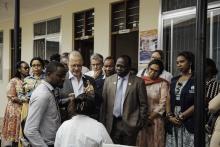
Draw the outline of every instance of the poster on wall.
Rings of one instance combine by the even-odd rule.
[[[153,29],[153,30],[144,31],[140,32],[140,41],[139,45],[140,43],[139,52],[139,63],[142,64],[146,64],[150,62],[150,58],[153,51],[157,49],[158,38],[157,33],[157,29]]]

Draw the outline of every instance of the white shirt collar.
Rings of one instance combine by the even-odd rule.
[[[118,76],[118,80],[122,78],[125,80],[128,80],[130,74],[129,72],[126,76],[122,77]]]
[[[68,70],[69,74],[69,78],[68,76],[69,79],[76,78],[76,76],[75,76],[69,71]],[[82,76],[81,77],[82,79]]]

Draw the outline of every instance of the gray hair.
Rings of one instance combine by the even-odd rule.
[[[69,54],[68,58],[70,59],[71,58],[75,58],[73,57],[80,58],[82,61],[83,63],[83,59],[81,53],[78,51],[71,51]]]
[[[101,54],[95,53],[90,57],[90,61],[93,60],[97,60],[101,62],[102,64],[103,62],[103,56]]]

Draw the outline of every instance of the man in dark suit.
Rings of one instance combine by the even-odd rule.
[[[147,114],[147,95],[145,87],[143,80],[135,76],[130,74],[131,61],[130,57],[126,55],[121,55],[117,60],[115,68],[117,73],[107,78],[106,79],[104,85],[103,91],[103,95],[102,120],[107,129],[111,136],[114,143],[118,144],[129,145],[135,145],[138,132],[143,127],[146,122]]]
[[[73,51],[69,53],[68,64],[69,71],[67,72],[63,86],[63,87],[61,90],[61,99],[64,98],[72,96],[72,97],[76,97],[81,94],[83,93],[87,93],[93,95],[95,99],[95,83],[94,79],[88,76],[82,74],[82,71],[83,59],[79,51]],[[67,119],[65,115],[63,119],[63,120]]]

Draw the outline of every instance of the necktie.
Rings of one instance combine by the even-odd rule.
[[[122,104],[123,94],[123,84],[124,80],[125,79],[121,78],[118,80],[116,94],[114,105],[113,114],[115,117],[119,117],[122,116],[121,108]]]

